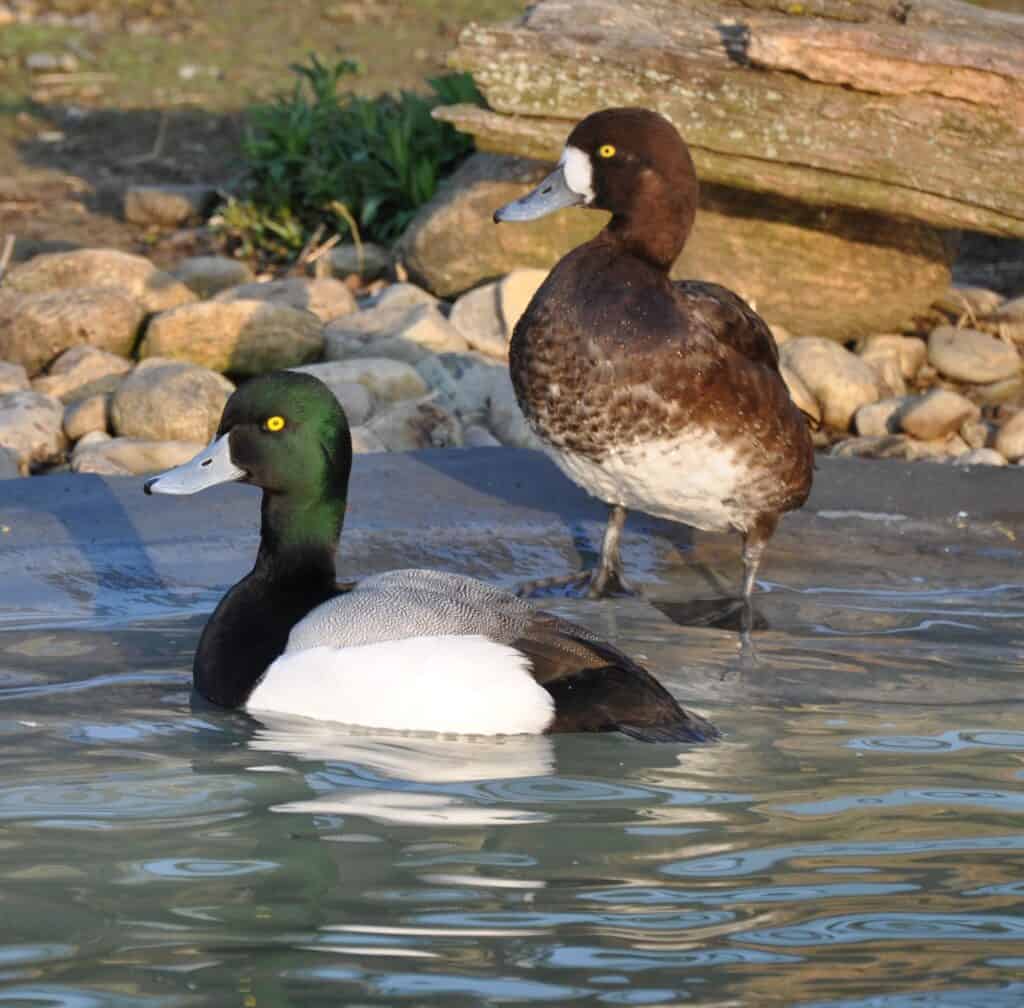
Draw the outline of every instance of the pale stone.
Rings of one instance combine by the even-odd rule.
[[[1016,462],[1024,457],[1024,409],[1014,415],[1002,425],[995,438],[994,447],[998,452],[1010,461]]]
[[[428,388],[423,379],[410,364],[386,358],[358,358],[350,360],[332,362],[333,366],[331,373],[333,382],[356,382],[365,386],[381,402],[392,402],[408,399],[418,399],[427,394]]]
[[[323,326],[319,319],[310,312],[270,302],[248,300],[228,302],[207,301],[183,306],[160,314],[151,320],[140,351],[140,357],[165,357],[188,361],[217,371],[249,376],[311,362],[319,358],[323,348]]]
[[[79,399],[65,407],[62,424],[64,432],[69,441],[75,442],[88,433],[107,430],[109,411],[109,395],[100,393]]]
[[[957,457],[954,464],[960,466],[983,465],[1006,466],[1007,462],[1006,458],[994,449],[981,447],[973,449]]]
[[[816,338],[800,338],[787,343],[780,351],[782,362],[800,378],[821,405],[823,420],[826,426],[839,430],[847,430],[855,411],[863,405],[879,400],[880,392],[874,371],[857,356],[831,340]]]
[[[780,347],[784,344],[791,341],[796,338],[790,331],[781,325],[776,324],[769,326],[772,335],[776,345],[776,347]]]
[[[19,457],[14,450],[0,444],[0,480],[17,478],[23,475],[27,475],[27,469],[23,472],[19,461]]]
[[[62,427],[63,407],[59,400],[39,393],[33,390],[20,390],[0,395],[0,444],[13,452],[17,458],[20,471],[25,472],[32,466],[57,461],[65,450],[66,442]]]
[[[429,399],[407,401],[396,404],[370,421],[367,427],[372,434],[376,435],[389,451],[410,451],[428,448],[462,447],[462,430],[458,420],[448,410]]]
[[[23,365],[11,362],[0,360],[0,394],[26,389],[30,387],[27,371]]]
[[[506,334],[506,339],[510,338],[515,326],[537,291],[548,275],[548,271],[543,269],[521,268],[512,271],[498,282],[498,295],[499,312]]]
[[[345,412],[350,428],[364,424],[373,412],[374,406],[374,395],[367,386],[352,379],[350,370],[344,368],[340,362],[325,362],[297,367],[290,370],[313,375],[324,383],[333,393]]]
[[[928,360],[941,373],[955,380],[972,383],[987,384],[1018,375],[1021,369],[1021,358],[1014,347],[986,333],[971,329],[948,326],[940,326],[930,333],[928,344]]]
[[[954,285],[932,303],[934,307],[955,318],[967,317],[968,319],[988,314],[998,308],[1006,300],[999,293],[980,287]]]
[[[857,437],[846,439],[834,445],[828,454],[841,457],[860,457],[902,459],[906,461],[925,460],[946,460],[970,450],[958,436],[930,441],[921,441],[904,434],[892,434],[878,437]]]
[[[22,364],[30,375],[37,375],[65,350],[78,344],[88,344],[124,357],[130,355],[145,315],[143,307],[133,295],[113,287],[81,287],[55,290],[45,293],[30,293],[12,300],[5,298],[0,302],[0,359]]]
[[[485,427],[477,425],[473,425],[463,429],[463,442],[465,448],[502,447],[501,442]]]
[[[1017,344],[1024,343],[1024,296],[1007,301],[987,316],[981,324],[987,331],[991,331],[1001,338],[1011,340]]]
[[[816,425],[820,424],[822,415],[820,404],[797,373],[784,364],[780,364],[780,373],[794,403],[804,414],[812,419]]]
[[[967,419],[960,426],[959,433],[970,449],[979,449],[987,446],[992,434],[992,430],[987,423],[979,419]]]
[[[206,185],[183,185],[161,184],[129,186],[124,195],[124,216],[129,222],[143,226],[180,227],[203,216],[216,198],[216,189]]]
[[[36,391],[61,399],[66,405],[82,398],[113,391],[124,375],[132,369],[132,362],[124,357],[87,345],[77,345],[63,352],[50,367],[47,374],[34,380],[31,385]]]
[[[543,449],[543,444],[529,425],[518,404],[512,384],[506,370],[503,375],[496,377],[490,393],[488,420],[488,426],[503,445],[538,450]]]
[[[501,313],[498,283],[488,283],[464,294],[456,300],[451,313],[451,321],[465,340],[469,347],[496,359],[507,359],[510,330],[506,331]]]
[[[74,472],[116,476],[141,475],[162,471],[182,464],[190,460],[205,447],[205,443],[175,440],[150,440],[128,437],[116,437],[85,443],[80,441],[72,454],[71,467]]]
[[[1024,375],[1019,374],[1006,379],[988,384],[974,386],[973,393],[981,403],[988,405],[999,405],[1016,400],[1024,396]]]
[[[384,452],[388,450],[383,441],[374,433],[364,426],[356,426],[350,430],[353,454],[363,454]]]
[[[246,284],[253,279],[253,273],[245,263],[223,256],[196,256],[183,259],[172,271],[172,275],[182,282],[200,298],[204,299],[241,284]]]
[[[136,298],[147,312],[161,311],[196,300],[196,296],[185,284],[157,268],[146,258],[111,249],[84,249],[72,251],[41,254],[11,269],[5,278],[5,288],[24,293],[38,293],[71,288],[94,287],[113,287],[124,291]]]
[[[373,306],[380,308],[409,308],[423,304],[435,306],[438,304],[438,299],[426,290],[412,283],[400,282],[385,287],[377,297]]]
[[[331,272],[336,276],[358,275],[367,281],[376,279],[388,273],[391,268],[391,256],[387,250],[375,243],[363,243],[359,248],[353,243],[341,243],[329,251],[328,256]]]
[[[966,420],[976,420],[981,416],[979,407],[964,397],[947,389],[937,388],[924,395],[910,400],[900,412],[900,424],[903,431],[920,440],[933,440],[944,437],[958,430]]]
[[[487,357],[470,353],[446,353],[423,360],[417,366],[417,370],[432,390],[436,401],[457,415],[463,424],[487,425],[492,392],[497,382],[509,382],[507,365],[497,363]]]
[[[888,398],[861,406],[856,412],[854,418],[854,427],[858,435],[866,437],[883,437],[889,434],[898,433],[900,429],[900,413],[909,400],[907,396]]]
[[[74,449],[82,448],[92,444],[96,444],[112,440],[112,435],[105,431],[94,430],[83,434],[76,445]]]
[[[235,386],[221,375],[211,370],[186,362],[156,358],[150,358],[140,363],[131,374],[120,383],[111,401],[110,411],[112,428],[117,435],[150,441],[183,441],[208,443],[216,432],[225,404]]]
[[[325,323],[357,311],[358,307],[354,296],[345,284],[331,277],[309,278],[290,277],[263,283],[249,283],[223,290],[215,296],[217,301],[260,300],[286,305],[311,312]]]
[[[409,308],[380,306],[339,319],[324,328],[325,359],[340,360],[357,357],[387,357],[414,365],[433,354],[466,350],[467,343],[452,324],[432,305],[420,304]]]

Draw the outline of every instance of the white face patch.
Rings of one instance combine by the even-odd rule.
[[[582,196],[588,205],[596,198],[592,187],[593,171],[590,156],[580,149],[573,146],[566,146],[559,163],[562,167],[565,180],[569,188],[578,195]]]

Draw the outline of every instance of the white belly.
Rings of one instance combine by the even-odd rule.
[[[608,454],[599,463],[575,454],[548,448],[548,452],[567,476],[594,496],[608,503],[685,523],[704,530],[745,530],[751,512],[741,504],[747,493],[751,475],[748,467],[740,464],[733,449],[727,446],[713,432],[689,431],[673,438],[629,445]]]

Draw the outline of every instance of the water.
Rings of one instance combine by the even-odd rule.
[[[43,607],[34,618],[0,620],[0,900],[0,1006],[191,1006],[569,1004],[575,1005],[999,1006],[1024,1005],[1024,716],[1020,696],[1024,595],[1015,540],[1004,529],[934,541],[868,519],[809,565],[807,531],[779,536],[758,602],[768,623],[750,655],[724,630],[680,628],[673,604],[550,602],[643,656],[677,694],[717,720],[727,739],[711,747],[648,746],[610,735],[469,740],[391,737],[284,722],[267,723],[193,704],[186,685],[192,649],[217,589],[156,592],[127,573],[108,577],[92,621],[76,610],[63,622]],[[664,600],[691,598],[699,585],[694,559],[726,577],[735,568],[735,545],[723,539],[660,568],[654,593]],[[822,515],[816,526],[846,527],[847,517]]]

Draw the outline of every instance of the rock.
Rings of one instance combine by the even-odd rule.
[[[928,344],[928,360],[939,372],[952,379],[972,383],[991,383],[1018,375],[1021,370],[1021,359],[1015,348],[985,333],[972,329],[941,326],[930,333]]]
[[[0,394],[26,389],[30,387],[27,371],[23,365],[11,362],[0,360]]]
[[[988,405],[998,405],[1021,399],[1024,395],[1024,375],[1019,374],[1006,379],[988,384],[974,386],[973,393],[980,403]]]
[[[329,277],[315,278],[289,277],[284,279],[263,283],[248,283],[221,291],[214,299],[220,301],[257,300],[286,305],[311,312],[323,322],[327,323],[357,311],[358,307],[354,295],[344,283]]]
[[[904,434],[893,434],[880,437],[854,437],[839,442],[832,447],[829,454],[841,457],[858,457],[902,459],[907,461],[922,460],[947,460],[968,450],[966,445],[957,437],[932,441],[921,441]]]
[[[996,435],[994,449],[1011,462],[1017,462],[1024,457],[1024,409],[1010,418],[1000,429]]]
[[[992,434],[992,429],[983,419],[969,418],[962,423],[959,429],[959,434],[970,449],[979,449],[987,446]]]
[[[58,400],[31,390],[21,390],[0,395],[0,445],[10,449],[17,457],[19,470],[24,473],[32,466],[53,462],[59,459],[65,450],[66,444],[62,428],[63,406]]]
[[[89,445],[107,442],[112,440],[112,435],[105,431],[94,430],[83,434],[76,445],[75,449],[83,448]]]
[[[964,397],[947,389],[937,388],[922,396],[911,399],[901,410],[900,421],[903,432],[921,440],[933,440],[942,438],[958,430],[966,420],[977,420],[980,416],[980,408]]]
[[[498,282],[498,297],[499,313],[505,329],[506,338],[510,339],[516,324],[532,299],[537,290],[547,277],[549,271],[542,269],[515,269]]]
[[[794,403],[804,414],[813,419],[815,424],[821,424],[821,407],[817,400],[800,377],[791,369],[785,365],[780,365],[780,372]]]
[[[463,441],[464,447],[470,448],[502,447],[501,442],[485,427],[477,425],[473,425],[464,429],[463,434]]]
[[[3,445],[0,445],[0,480],[7,479],[18,478],[22,473],[19,461],[19,457],[15,451]]]
[[[384,452],[388,450],[383,441],[374,433],[364,426],[358,426],[351,429],[352,450],[354,454],[362,454]]]
[[[954,464],[959,466],[980,465],[988,465],[1003,466],[1007,465],[1007,460],[997,450],[982,447],[973,449],[957,457]]]
[[[116,435],[150,441],[183,441],[206,444],[211,440],[217,429],[224,406],[235,385],[218,373],[190,363],[153,357],[143,361],[121,382],[113,396],[110,408],[112,426]]]
[[[431,304],[420,304],[409,307],[399,306],[395,307],[385,304],[336,320],[325,328],[325,357],[329,360],[340,360],[355,357],[387,357],[414,365],[435,353],[467,350],[467,343],[454,326]]]
[[[101,393],[81,398],[65,407],[62,424],[65,435],[70,442],[75,442],[87,434],[99,431],[106,433],[109,420],[109,395]]]
[[[506,329],[501,312],[498,283],[488,283],[464,294],[455,301],[451,314],[451,322],[463,337],[469,347],[496,359],[507,359],[510,330]]]
[[[876,378],[880,392],[883,396],[896,397],[904,395],[907,390],[906,382],[903,375],[902,363],[898,351],[887,350],[860,355],[862,360],[870,366],[875,373]]]
[[[854,428],[859,436],[872,438],[880,438],[890,434],[898,433],[900,429],[900,414],[909,401],[909,397],[900,396],[884,399],[874,403],[869,403],[858,408],[854,416]]]
[[[506,365],[498,364],[483,356],[470,353],[446,353],[424,359],[417,366],[417,370],[434,394],[435,401],[456,415],[464,425],[487,425],[491,396],[497,382],[508,381],[508,370]]]
[[[167,441],[157,441],[128,437],[116,437],[84,444],[79,442],[72,456],[71,467],[74,472],[115,476],[140,475],[161,471],[187,462],[205,447],[205,443],[173,440]]]
[[[437,307],[438,300],[435,296],[415,284],[400,282],[385,287],[376,299],[372,306],[376,308],[410,308],[424,304]]]
[[[389,273],[391,266],[391,257],[389,252],[381,246],[371,243],[363,243],[359,249],[354,243],[341,243],[333,248],[328,254],[331,272],[335,276],[342,277],[355,274],[367,281],[375,280]]]
[[[311,362],[319,358],[323,349],[323,327],[319,319],[311,313],[285,305],[250,300],[228,302],[208,301],[187,305],[161,313],[150,321],[140,352],[141,357],[164,357],[190,361],[216,371],[248,376]]]
[[[174,228],[202,219],[217,198],[216,188],[204,185],[181,185],[163,184],[129,186],[124,195],[124,216],[129,222],[140,225]]]
[[[782,362],[800,378],[821,405],[824,425],[837,430],[847,430],[855,411],[865,404],[877,401],[879,397],[878,383],[874,371],[855,355],[830,340],[815,338],[801,338],[786,343],[780,352]]]
[[[790,341],[795,338],[791,332],[782,326],[777,324],[769,326],[771,332],[777,348]]]
[[[970,319],[986,315],[998,308],[1004,301],[1003,296],[997,292],[977,287],[953,285],[932,303],[934,307],[955,319],[966,318]]]
[[[130,356],[145,314],[143,307],[133,295],[112,287],[81,287],[0,299],[0,359],[22,364],[30,375],[36,375],[67,348],[85,343],[121,356]]]
[[[147,313],[166,310],[195,300],[195,294],[182,282],[155,267],[148,259],[111,249],[82,249],[71,251],[40,254],[10,270],[5,279],[6,289],[23,293],[37,293],[84,287],[114,287],[135,296]]]
[[[427,394],[428,388],[423,379],[410,364],[392,359],[369,357],[332,362],[332,382],[355,382],[363,385],[380,401],[390,403],[407,399],[418,399]]]
[[[504,373],[496,377],[490,395],[488,426],[501,443],[507,446],[543,450],[543,444],[529,425],[519,407],[507,369],[503,369]]]
[[[389,451],[409,451],[427,448],[462,447],[462,428],[456,418],[441,406],[429,399],[420,399],[398,403],[371,421],[367,426],[368,431],[380,439]]]
[[[210,298],[219,293],[242,284],[247,284],[254,278],[251,269],[244,263],[234,259],[222,256],[196,256],[183,259],[172,271],[172,275],[182,282],[201,299]]]
[[[38,392],[61,399],[66,405],[79,399],[101,393],[112,393],[123,376],[132,369],[132,362],[122,356],[87,345],[77,345],[63,352],[54,362],[45,375],[34,380],[31,386]]]
[[[887,357],[895,352],[899,360],[902,377],[908,380],[914,380],[927,359],[927,347],[924,341],[916,337],[907,337],[897,334],[879,334],[868,337],[860,353],[861,357],[867,362],[876,357]]]
[[[980,323],[985,329],[1002,338],[1011,340],[1018,345],[1024,343],[1024,297],[1018,297],[1003,304],[992,312]]]
[[[297,371],[313,375],[329,387],[344,410],[350,427],[363,425],[374,411],[374,396],[368,387],[352,379],[350,370],[340,366],[344,377],[338,377],[340,363],[334,361],[301,366],[291,369]]]
[[[831,339],[846,340],[903,326],[948,287],[952,249],[943,234],[924,225],[836,208],[824,209],[722,187],[704,187],[694,232],[672,271],[673,278],[698,277],[725,285],[750,301],[770,324]],[[441,296],[451,297],[521,266],[549,270],[567,251],[593,236],[606,219],[600,213],[567,211],[527,223],[492,224],[493,210],[522,195],[548,171],[551,165],[478,153],[466,161],[417,214],[399,243],[404,263],[413,278]]]
[[[24,66],[30,73],[73,73],[77,71],[80,63],[75,55],[69,52],[56,53],[43,51],[36,51],[26,55],[24,59]]]

